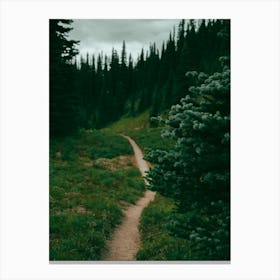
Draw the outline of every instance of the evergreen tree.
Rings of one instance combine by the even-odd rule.
[[[55,105],[60,104],[61,108],[54,110],[62,112],[58,114],[57,121],[58,126],[70,130],[66,125],[59,124],[59,122],[68,122],[62,114],[69,112],[69,125],[73,128],[78,126],[83,127],[101,127],[120,118],[124,114],[134,115],[148,109],[153,117],[167,111],[171,105],[176,104],[187,94],[192,95],[188,88],[197,85],[196,75],[184,75],[188,71],[210,74],[219,69],[218,56],[229,56],[230,34],[230,25],[229,20],[190,20],[186,22],[182,20],[179,24],[176,32],[175,28],[170,32],[168,40],[162,44],[161,55],[154,42],[146,52],[142,49],[136,63],[133,63],[131,56],[127,59],[126,45],[124,40],[119,58],[117,51],[113,49],[111,57],[104,60],[102,53],[98,55],[96,68],[94,58],[90,59],[89,54],[81,60],[79,67],[77,61],[74,62],[74,73],[67,68],[67,75],[62,75],[63,71],[58,71],[59,68],[52,67],[53,71],[57,71],[57,77],[61,76],[61,80],[65,79],[72,72],[67,84],[62,82],[56,84],[61,88],[67,88],[61,95],[61,100],[68,99],[64,103],[54,101]],[[63,56],[63,65],[71,65],[67,61],[71,61],[73,54],[71,56],[71,49],[68,45],[67,51],[59,51]],[[75,85],[71,84],[75,80]],[[61,46],[66,45],[62,42]]]
[[[142,112],[143,110],[147,109],[147,100],[146,81],[146,68],[144,56],[144,50],[142,47],[140,56],[136,66],[137,80],[137,89],[140,101],[139,102],[138,112]]]
[[[123,41],[121,56],[121,66],[124,70],[125,69],[127,65],[127,61],[126,48],[125,41]]]
[[[130,104],[129,111],[128,113],[132,116],[135,116],[136,111],[135,110],[135,104],[136,100],[135,91],[135,77],[133,65],[133,62],[131,54],[129,56],[128,74],[128,86],[127,84],[128,92],[128,96],[130,100]]]
[[[148,177],[152,189],[166,196],[173,197],[178,203],[178,214],[176,222],[174,221],[169,225],[171,232],[188,240],[193,248],[193,259],[202,257],[206,260],[215,259],[229,259],[229,234],[230,172],[230,144],[229,140],[230,110],[230,71],[226,62],[228,58],[220,58],[223,65],[223,71],[212,75],[191,72],[186,75],[195,76],[198,85],[189,89],[192,96],[188,95],[177,105],[172,106],[167,120],[163,121],[169,128],[164,131],[163,136],[171,138],[175,143],[174,147],[168,151],[158,150],[149,153],[148,158],[154,165],[153,169],[149,172]]]
[[[96,100],[97,104],[95,112],[95,122],[94,126],[99,128],[100,126],[101,128],[102,118],[102,111],[103,101],[102,96],[103,90],[102,92],[104,81],[104,77],[102,67],[102,61],[101,54],[98,54],[97,61],[95,85]]]
[[[121,55],[121,59],[120,76],[120,82],[121,98],[120,102],[124,103],[122,104],[124,105],[130,93],[129,90],[128,72],[127,59],[126,48],[125,41],[123,41],[123,43]],[[121,111],[122,109],[122,115],[124,112],[124,106],[122,106]]]
[[[73,29],[70,26],[72,20],[49,20],[50,48],[50,52],[49,56],[50,62],[50,137],[63,136],[74,132],[78,125],[76,112],[77,100],[75,93],[74,84],[75,66],[71,63],[73,59],[78,52],[76,48],[78,41],[71,40],[67,40],[68,32]]]

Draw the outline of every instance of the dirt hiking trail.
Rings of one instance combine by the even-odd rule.
[[[138,228],[139,223],[142,211],[153,200],[155,196],[155,192],[149,191],[151,190],[146,190],[143,197],[140,198],[136,203],[136,204],[129,207],[124,211],[124,217],[122,223],[118,226],[113,234],[112,239],[108,243],[109,252],[108,253],[104,260],[107,261],[131,261],[136,260],[135,256],[141,245],[140,234]],[[147,162],[143,159],[143,153],[134,140],[127,136],[121,135],[128,140],[132,147],[134,152],[137,165],[142,175],[145,176],[145,172],[149,170],[149,166]],[[148,184],[146,180],[144,179],[146,184]]]

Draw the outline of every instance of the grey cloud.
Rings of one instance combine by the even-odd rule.
[[[111,54],[112,47],[116,48],[119,52],[121,49],[122,41],[125,40],[126,44],[127,52],[132,54],[135,59],[140,52],[143,46],[146,51],[151,43],[155,42],[159,48],[161,46],[162,42],[168,38],[168,35],[175,25],[177,27],[180,20],[178,19],[143,19],[124,19],[120,20],[104,19],[97,20],[75,19],[72,25],[74,29],[69,33],[69,38],[81,41],[79,47],[81,55],[87,52],[96,54],[102,51],[107,54]]]

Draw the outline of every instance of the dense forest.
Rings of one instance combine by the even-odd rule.
[[[50,259],[55,260],[99,260],[106,249],[105,239],[110,239],[113,229],[120,223],[125,203],[134,203],[145,188],[133,167],[133,160],[129,159],[124,171],[119,157],[124,154],[128,156],[133,152],[119,133],[131,136],[145,151],[145,158],[153,165],[146,177],[149,183],[149,189],[157,192],[156,199],[143,212],[140,226],[142,246],[137,255],[137,260],[230,260],[230,24],[229,20],[216,19],[212,20],[181,20],[178,26],[172,30],[160,48],[151,42],[148,52],[141,49],[135,62],[127,51],[125,40],[120,54],[113,48],[110,56],[100,54],[96,57],[91,54],[77,58],[79,41],[68,40],[68,34],[71,29],[71,20],[50,20],[50,177],[51,181],[50,220]],[[115,172],[100,163],[100,159],[118,165]]]
[[[203,20],[197,21],[191,20],[186,23],[183,19],[175,31],[174,29],[159,50],[153,42],[148,51],[141,50],[137,61],[133,61],[131,55],[127,55],[125,40],[120,55],[114,48],[110,57],[99,54],[97,58],[89,54],[77,61],[76,57],[78,41],[67,40],[67,34],[71,29],[69,20],[50,20],[50,113],[51,117],[50,128],[51,136],[61,136],[70,134],[79,128],[101,128],[117,120],[124,115],[134,116],[149,108],[151,116],[156,116],[166,111],[173,105],[178,103],[188,92],[189,87],[194,85],[196,81],[189,75],[185,75],[187,71],[196,71],[210,74],[220,69],[219,58],[223,56],[229,57],[229,20]]]

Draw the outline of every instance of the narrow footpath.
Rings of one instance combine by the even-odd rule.
[[[142,211],[153,200],[155,196],[155,192],[149,190],[145,190],[143,198],[142,196],[135,204],[127,208],[124,213],[124,218],[120,226],[118,226],[113,234],[112,239],[108,243],[109,251],[107,257],[103,260],[108,261],[131,261],[136,260],[135,256],[141,245],[140,234],[138,228],[139,223]],[[132,147],[134,152],[137,165],[142,175],[145,176],[145,172],[149,170],[149,166],[147,162],[143,159],[143,153],[134,140],[127,136],[121,135],[128,140]],[[148,184],[145,178],[145,184]]]

